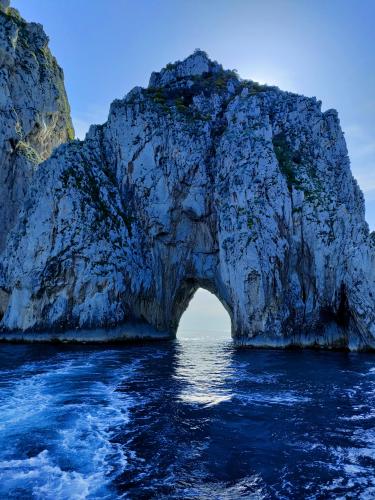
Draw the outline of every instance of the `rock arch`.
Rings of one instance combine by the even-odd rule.
[[[336,111],[321,112],[321,102],[240,79],[200,52],[153,75],[148,89],[136,88],[123,99],[112,103],[107,124],[92,127],[84,142],[74,141],[57,149],[35,175],[29,197],[3,256],[4,267],[0,273],[0,288],[12,291],[1,325],[5,333],[17,331],[84,329],[120,327],[125,337],[146,328],[150,335],[175,336],[179,319],[197,287],[202,286],[213,292],[230,312],[234,340],[243,345],[283,347],[295,345],[359,349],[375,347],[374,250],[365,219],[363,197],[352,175],[343,136]]]

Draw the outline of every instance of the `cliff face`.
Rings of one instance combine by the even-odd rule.
[[[61,147],[36,171],[27,201],[6,248],[1,284],[6,297],[2,327],[4,331],[58,330],[122,325],[125,337],[133,327],[174,336],[180,318],[198,286],[213,291],[231,315],[233,336],[240,344],[273,346],[310,345],[362,348],[375,348],[373,252],[365,220],[363,197],[351,173],[345,142],[335,110],[323,112],[319,101],[239,79],[234,71],[226,71],[200,51],[152,75],[148,89],[134,88],[125,99],[113,102],[106,125],[92,126],[84,142],[75,141]]]
[[[62,71],[48,49],[48,39],[40,25],[33,23],[27,24],[15,9],[9,8],[9,1],[1,0],[0,5],[0,251],[3,250],[8,232],[15,222],[20,207],[24,199],[32,177],[40,162],[48,158],[54,148],[74,136],[68,103],[65,92]]]

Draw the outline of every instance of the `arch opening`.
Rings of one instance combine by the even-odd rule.
[[[203,288],[198,287],[192,294],[186,308],[182,314],[178,325],[177,334],[177,338],[185,338],[193,336],[197,338],[203,338],[207,337],[214,338],[227,338],[231,336],[231,321],[230,314],[223,304],[215,294]]]

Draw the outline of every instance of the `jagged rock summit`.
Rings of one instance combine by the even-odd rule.
[[[198,78],[205,74],[219,74],[224,72],[223,67],[216,62],[210,60],[205,52],[198,49],[191,55],[184,60],[173,64],[169,64],[159,72],[152,73],[149,83],[150,88],[160,87],[178,83],[180,81],[185,79]]]
[[[7,10],[10,5],[10,0],[0,0],[0,11],[7,12]]]
[[[351,174],[345,142],[335,110],[322,112],[320,101],[240,79],[234,71],[225,70],[199,50],[183,61],[172,64],[151,76],[149,88],[134,88],[124,99],[113,102],[106,124],[91,127],[86,139],[61,146],[37,170],[17,224],[7,241],[0,284],[5,297],[2,324],[3,338],[101,340],[139,336],[174,337],[181,316],[197,288],[202,286],[218,296],[232,320],[232,335],[239,344],[258,346],[310,346],[370,349],[375,347],[374,310],[374,254],[364,216],[363,196]]]

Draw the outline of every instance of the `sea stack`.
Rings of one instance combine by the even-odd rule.
[[[372,350],[375,346],[374,248],[365,218],[363,195],[351,173],[347,149],[336,110],[321,111],[321,101],[246,80],[212,60],[200,49],[190,56],[152,74],[148,88],[135,87],[125,98],[112,103],[107,123],[91,127],[84,141],[72,141],[54,150],[50,158],[36,169],[15,227],[9,236],[2,257],[1,287],[3,296],[2,338],[54,338],[84,340],[152,336],[174,337],[181,317],[195,291],[202,286],[216,295],[230,314],[233,338],[239,345],[280,347],[299,346]],[[50,99],[56,113],[46,149],[39,146],[37,129],[23,126],[23,136],[37,138],[31,144],[45,159],[53,144],[67,138],[68,116]],[[13,154],[8,140],[2,147],[1,154]],[[21,101],[19,111],[29,109]]]

